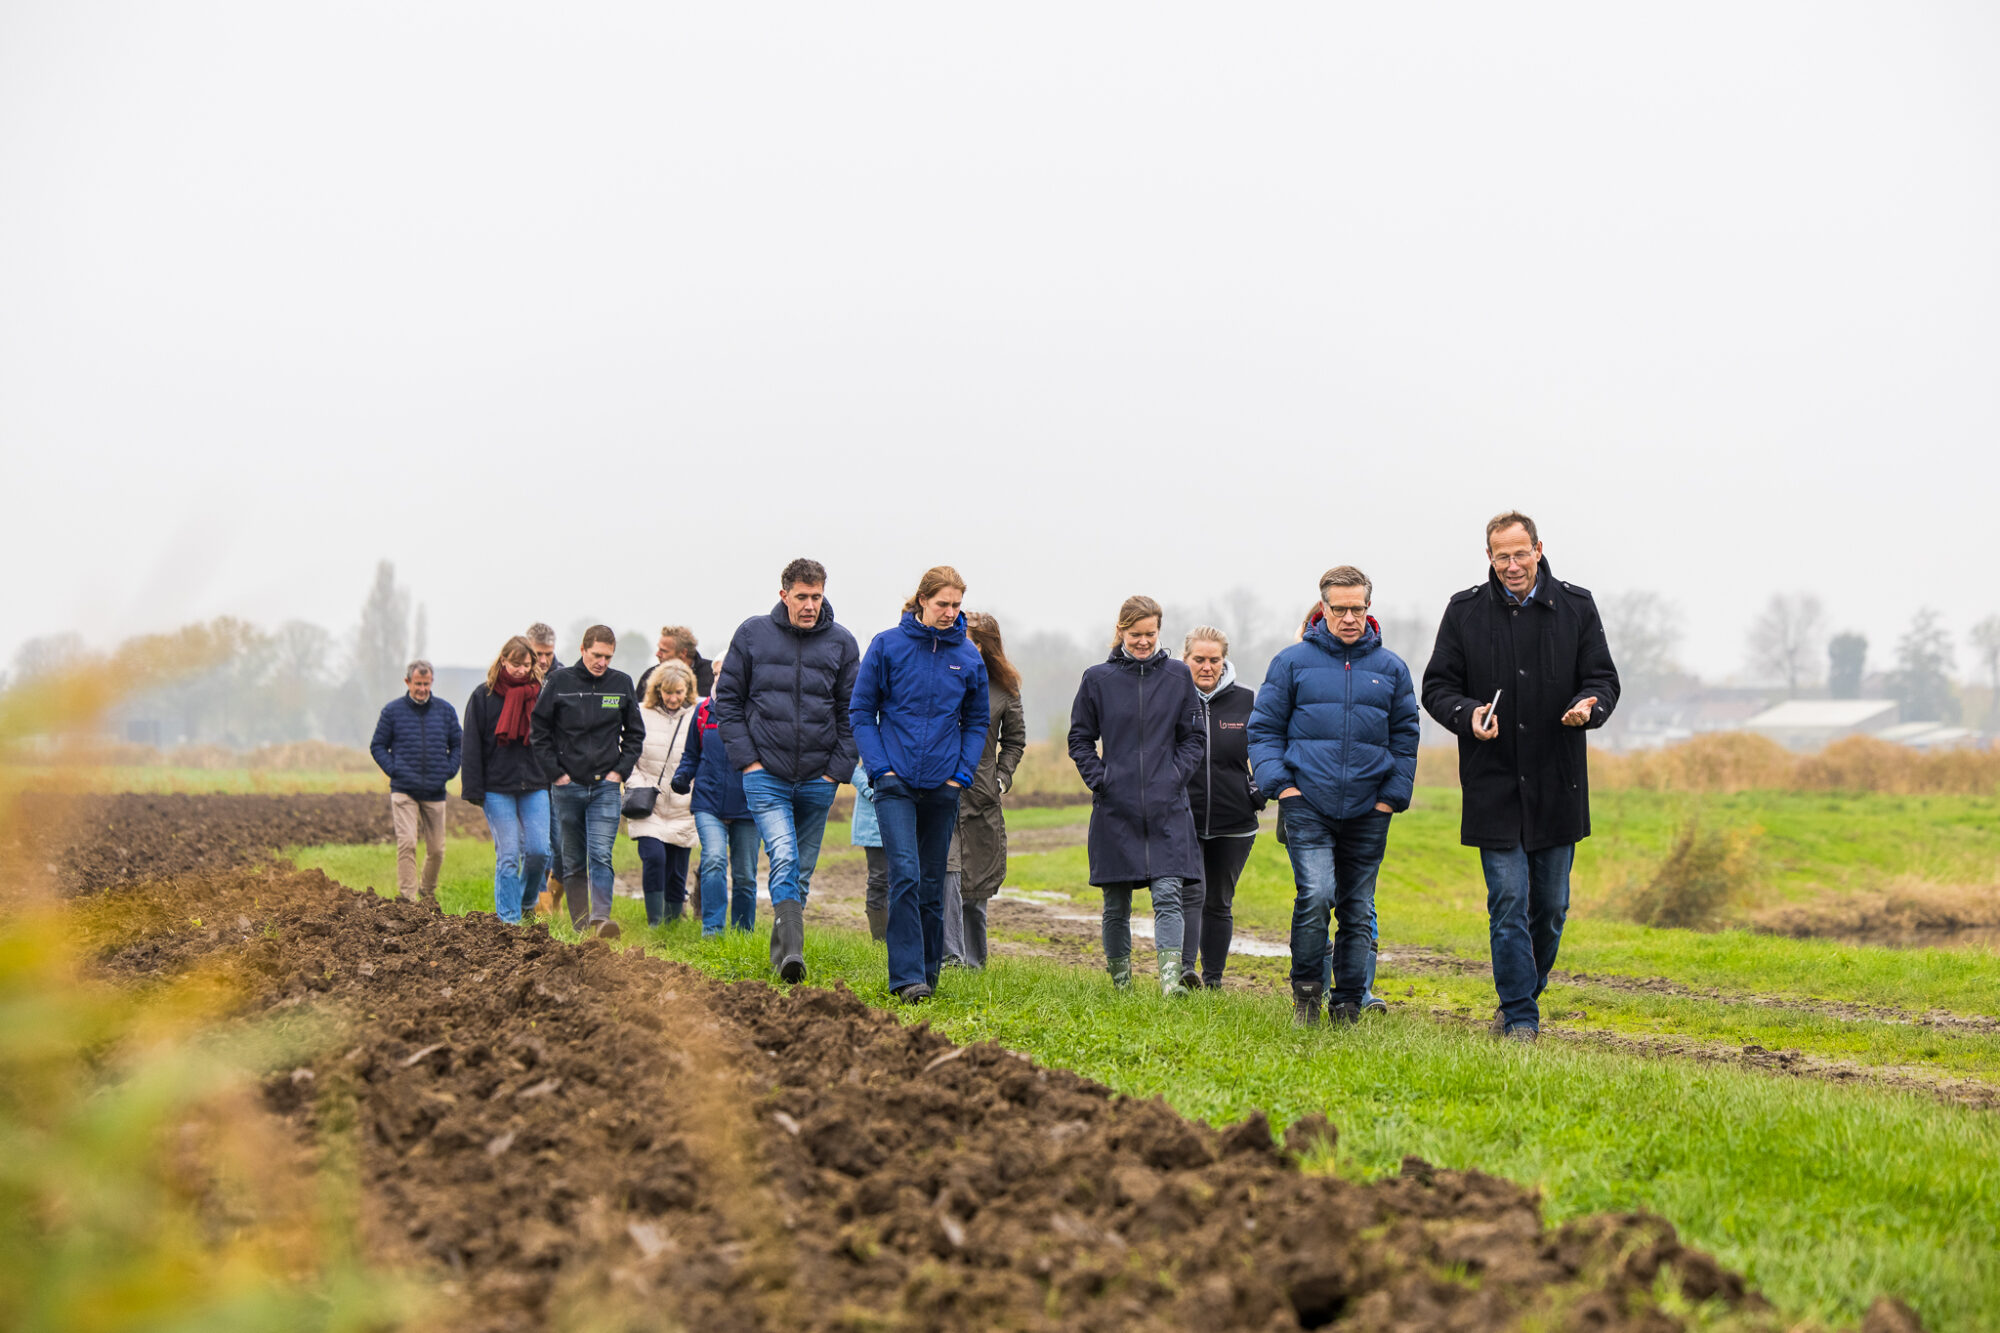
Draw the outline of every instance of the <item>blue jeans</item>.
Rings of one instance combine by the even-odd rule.
[[[925,789],[913,789],[892,773],[873,777],[875,803],[889,874],[887,941],[889,984],[892,991],[920,983],[936,987],[943,959],[943,881],[950,844],[956,829],[960,790],[946,785]]]
[[[549,798],[545,789],[516,794],[486,793],[481,805],[494,843],[496,856],[495,911],[501,920],[517,924],[542,890],[549,854]]]
[[[1328,819],[1300,796],[1281,800],[1280,811],[1296,885],[1291,941],[1292,959],[1291,980],[1294,987],[1322,987],[1324,960],[1332,927],[1330,1004],[1360,1003],[1367,986],[1367,966],[1373,947],[1374,894],[1391,816],[1379,810],[1344,819]]]
[[[686,882],[690,848],[643,835],[634,840],[640,857],[642,869],[642,891],[649,928],[666,924],[669,915],[678,920],[686,898]]]
[[[817,777],[800,782],[786,782],[761,769],[743,774],[743,787],[747,803],[770,859],[769,888],[773,904],[806,901],[828,814],[839,784]]]
[[[697,812],[694,816],[701,846],[699,869],[704,936],[721,935],[727,923],[744,932],[754,928],[756,909],[756,869],[760,835],[756,823],[748,817],[725,820],[713,814]]]
[[[547,821],[549,854],[548,874],[560,883],[566,876],[561,835],[554,795],[555,787],[546,790],[548,817]],[[542,890],[537,885],[537,894]]]
[[[583,877],[587,868],[589,884],[589,922],[609,920],[613,889],[612,850],[621,817],[621,785],[600,779],[589,783],[570,782],[551,789],[561,833],[567,885]],[[573,926],[583,927],[582,902],[573,893],[568,903]]]
[[[1160,876],[1151,881],[1149,887],[1145,882],[1105,885],[1102,889],[1104,900],[1102,924],[1102,941],[1107,960],[1129,957],[1132,951],[1130,924],[1133,894],[1137,889],[1150,887],[1155,918],[1155,942],[1157,950],[1181,950],[1184,938],[1184,920],[1182,911],[1183,881],[1178,876]]]
[[[1507,1028],[1526,1026],[1539,1029],[1538,999],[1555,962],[1569,902],[1569,879],[1574,856],[1574,843],[1527,852],[1520,845],[1501,850],[1481,849],[1481,862],[1488,890],[1491,959],[1500,1012]]]
[[[1379,927],[1376,912],[1371,898],[1368,923],[1369,947],[1361,1002],[1365,1007],[1374,997],[1372,988],[1375,980],[1379,945]],[[1332,988],[1332,952],[1329,948],[1324,955],[1321,971],[1323,992],[1330,992]]]

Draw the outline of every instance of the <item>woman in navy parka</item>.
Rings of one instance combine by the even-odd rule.
[[[989,720],[987,677],[981,653],[969,640],[961,609],[965,582],[951,567],[941,565],[925,572],[897,627],[874,636],[859,666],[849,712],[854,741],[869,777],[889,872],[887,940],[890,989],[910,1004],[929,998],[938,983],[943,956],[943,879],[962,789],[972,783],[982,756]]]
[[[1204,739],[1196,690],[1189,669],[1158,644],[1162,612],[1154,599],[1135,595],[1122,604],[1110,657],[1085,672],[1073,706],[1068,752],[1094,797],[1088,844],[1091,883],[1104,891],[1103,943],[1114,984],[1129,987],[1132,978],[1130,914],[1134,889],[1148,888],[1153,902],[1159,978],[1163,994],[1181,994],[1182,890],[1185,882],[1202,878],[1202,861],[1187,792],[1189,778],[1203,761]]]

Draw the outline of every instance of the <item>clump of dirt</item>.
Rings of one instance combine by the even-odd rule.
[[[70,894],[235,867],[265,859],[274,849],[289,845],[386,842],[393,838],[388,796],[383,792],[291,795],[207,794],[129,794],[77,797],[33,793],[19,797],[7,825],[8,845],[0,850],[11,864],[43,865],[62,891]],[[447,802],[447,832],[454,835],[489,837],[481,810],[456,798]]]
[[[1740,1278],[1680,1243],[1667,1222],[1643,1215],[1602,1216],[1545,1228],[1534,1195],[1498,1178],[1407,1161],[1400,1178],[1367,1185],[1299,1171],[1296,1154],[1330,1145],[1337,1131],[1318,1117],[1295,1125],[1280,1145],[1262,1115],[1221,1131],[987,1044],[961,1047],[835,990],[718,983],[688,968],[594,942],[564,947],[543,932],[350,892],[316,873],[261,869],[115,891],[89,904],[85,918],[124,926],[98,942],[102,969],[130,980],[226,961],[242,976],[244,1018],[306,1006],[338,1022],[339,1038],[303,1067],[271,1071],[264,1100],[303,1146],[351,1142],[362,1182],[366,1249],[375,1262],[427,1271],[446,1297],[429,1322],[447,1330],[528,1330],[557,1319],[577,1326],[824,1329],[893,1328],[1492,1329],[1532,1316],[1559,1327],[1656,1330],[1681,1327],[1656,1298],[1665,1286],[1734,1308],[1754,1327],[1767,1313]]]

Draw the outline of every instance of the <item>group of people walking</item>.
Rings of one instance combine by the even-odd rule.
[[[680,916],[691,848],[697,843],[704,932],[754,925],[757,848],[768,854],[772,968],[788,983],[805,978],[804,910],[834,794],[846,782],[857,790],[851,838],[867,855],[869,929],[886,947],[890,990],[911,1004],[931,997],[948,962],[985,964],[987,906],[1005,878],[1006,834],[1000,803],[1026,748],[1019,681],[993,617],[963,609],[967,581],[948,565],[925,570],[896,624],[861,648],[827,602],[825,567],[804,558],[785,566],[773,610],[743,622],[714,664],[699,658],[692,633],[670,626],[638,685],[610,665],[616,640],[603,625],[585,632],[578,662],[560,667],[546,625],[507,642],[466,707],[466,728],[430,698],[428,664],[412,663],[408,694],[385,708],[373,750],[390,777],[404,892],[434,890],[445,784],[463,752],[464,796],[484,809],[496,843],[495,911],[506,921],[553,908],[558,885],[576,928],[613,936],[611,850],[622,814],[639,847],[649,924]],[[1106,660],[1085,671],[1072,707],[1067,749],[1091,795],[1089,881],[1103,891],[1102,941],[1113,983],[1132,985],[1132,901],[1143,889],[1152,901],[1159,987],[1168,995],[1221,984],[1233,932],[1232,898],[1271,799],[1295,880],[1291,980],[1296,1022],[1355,1022],[1371,1007],[1378,938],[1374,893],[1393,818],[1412,801],[1420,726],[1418,684],[1370,615],[1373,584],[1356,566],[1326,570],[1295,643],[1272,660],[1256,693],[1236,683],[1225,631],[1196,625],[1169,651],[1159,603],[1138,595],[1121,604]],[[1422,708],[1459,738],[1463,843],[1479,850],[1487,886],[1499,1035],[1531,1041],[1566,915],[1573,847],[1589,830],[1584,730],[1604,723],[1618,699],[1618,679],[1591,594],[1552,576],[1532,519],[1511,510],[1486,524],[1487,579],[1450,600],[1421,685]],[[416,832],[429,850],[421,880],[414,869]]]

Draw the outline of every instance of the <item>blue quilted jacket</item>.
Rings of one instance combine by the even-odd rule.
[[[1421,723],[1412,676],[1401,658],[1383,647],[1378,625],[1372,620],[1354,645],[1341,644],[1319,620],[1300,641],[1270,663],[1249,720],[1249,754],[1257,786],[1271,797],[1296,786],[1311,806],[1327,818],[1344,819],[1367,813],[1378,801],[1398,812],[1408,808],[1413,791]]]

